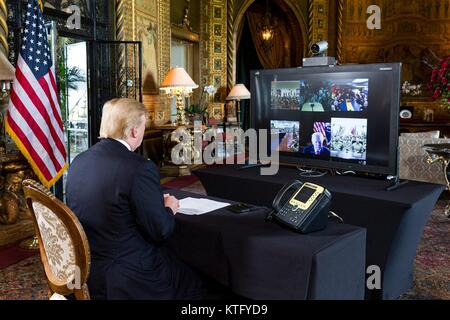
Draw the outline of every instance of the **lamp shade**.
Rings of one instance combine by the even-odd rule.
[[[235,84],[226,99],[227,100],[240,100],[249,99],[251,98],[251,94],[245,86],[244,84]]]
[[[0,81],[13,81],[15,76],[15,69],[3,53],[0,52]]]
[[[174,67],[176,68],[172,68],[166,76],[164,80],[161,85],[161,89],[179,88],[192,89],[198,88],[198,86],[191,78],[184,68],[178,67]]]

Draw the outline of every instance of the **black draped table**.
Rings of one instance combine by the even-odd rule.
[[[257,205],[270,206],[274,197],[283,185],[294,179],[310,182],[324,186],[331,192],[333,197],[331,210],[344,218],[344,223],[367,228],[366,267],[376,265],[382,270],[382,285],[380,290],[372,290],[366,289],[366,299],[395,299],[411,288],[413,276],[413,265],[417,247],[427,220],[444,187],[440,185],[412,181],[405,185],[393,191],[386,191],[387,181],[361,177],[328,175],[318,178],[306,178],[300,177],[298,169],[291,167],[281,167],[276,176],[260,176],[260,168],[251,168],[243,170],[238,170],[239,166],[231,165],[213,165],[196,170],[192,172],[199,177],[209,196],[214,196]]]
[[[223,208],[207,214],[195,216],[177,214],[175,232],[169,243],[169,247],[185,262],[196,270],[224,285],[240,296],[256,299],[363,299],[365,282],[365,245],[366,233],[364,228],[330,222],[325,230],[305,235],[286,229],[273,222],[266,222],[265,219],[268,208],[262,207],[247,213],[235,214]],[[177,190],[170,190],[170,193],[180,199],[187,197],[202,197],[204,196]],[[210,198],[212,199],[232,203],[232,201]]]

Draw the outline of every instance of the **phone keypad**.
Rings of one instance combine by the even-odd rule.
[[[294,224],[297,225],[300,223],[303,218],[303,211],[296,206],[293,206],[289,204],[286,204],[279,212],[279,214],[282,218],[284,220]]]

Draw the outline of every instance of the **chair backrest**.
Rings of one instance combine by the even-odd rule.
[[[33,180],[23,180],[23,188],[27,204],[33,220],[37,237],[39,242],[40,256],[43,264],[49,287],[49,297],[56,293],[62,295],[74,294],[76,299],[85,300],[90,299],[87,284],[87,279],[89,274],[90,264],[90,252],[87,238],[81,225],[74,213],[63,203],[54,196],[50,191],[40,184]]]

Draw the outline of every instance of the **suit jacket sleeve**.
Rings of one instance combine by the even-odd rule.
[[[164,206],[164,202],[160,180],[158,171],[155,165],[151,161],[147,161],[140,166],[136,172],[131,189],[130,200],[132,209],[136,215],[137,223],[152,241],[159,242],[165,240],[172,234],[175,221],[173,213],[171,209]]]

